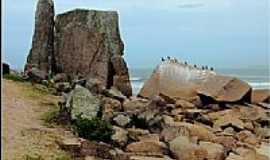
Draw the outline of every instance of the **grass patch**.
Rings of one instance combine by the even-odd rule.
[[[80,117],[82,116],[77,116],[77,118],[74,123],[75,130],[76,130],[80,137],[90,140],[94,140],[106,142],[109,142],[113,133],[112,125],[109,123],[97,117],[98,118],[94,118],[91,120],[83,118]]]
[[[26,160],[46,160],[40,155],[34,155],[36,156],[28,155],[29,154],[25,155],[23,159]],[[57,160],[72,160],[71,156],[67,154],[60,154],[62,155],[58,155],[54,158],[52,159]]]
[[[58,123],[59,111],[57,106],[53,107],[51,107],[49,111],[44,113],[41,118],[41,120],[43,120],[45,126],[50,127],[55,127],[53,126],[58,125]]]
[[[27,154],[27,155],[24,156],[24,160],[46,160],[44,159],[39,155],[31,156]]]
[[[6,74],[4,75],[3,76],[4,79],[15,81],[18,82],[24,82],[24,80],[22,79],[23,78],[18,75],[14,74]]]

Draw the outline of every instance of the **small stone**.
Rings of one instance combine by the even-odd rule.
[[[121,114],[117,116],[113,119],[116,124],[122,127],[123,127],[127,126],[130,122],[131,120],[128,116]]]
[[[207,151],[207,155],[206,159],[211,160],[224,160],[225,158],[225,151],[223,146],[222,145],[210,142],[205,142],[201,141],[199,144],[199,146],[206,149]]]
[[[128,145],[126,148],[127,151],[135,153],[139,155],[146,155],[159,156],[167,153],[167,146],[163,142],[157,141],[138,141],[140,142],[135,142]]]
[[[81,149],[80,148],[82,144],[80,139],[76,138],[66,138],[64,139],[59,141],[58,143],[61,148],[65,150],[73,151],[77,151]]]
[[[125,130],[119,127],[113,126],[114,134],[112,136],[112,140],[117,144],[120,146],[125,146],[128,140],[128,135],[127,137],[128,132]]]
[[[142,135],[143,136],[150,134],[148,130],[145,130],[137,128],[129,128],[127,129],[128,131],[129,138],[133,139],[131,140],[139,141],[139,139]]]
[[[186,109],[191,109],[195,108],[195,105],[187,101],[183,100],[177,100],[175,104],[177,108],[178,107]]]

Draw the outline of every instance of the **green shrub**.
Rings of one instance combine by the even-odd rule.
[[[23,82],[24,81],[19,75],[13,74],[7,74],[3,75],[3,78],[9,80],[18,81],[19,82]]]
[[[80,137],[90,140],[94,140],[107,142],[111,140],[111,135],[112,137],[113,132],[111,124],[97,117],[98,118],[94,118],[91,120],[83,118],[80,117],[82,116],[77,116],[77,118],[74,123],[75,129],[78,133]]]

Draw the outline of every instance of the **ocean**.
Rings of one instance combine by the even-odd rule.
[[[221,69],[216,69],[215,72],[219,74],[231,76],[236,77],[248,83],[255,89],[270,89],[270,69],[267,67],[255,67],[253,68],[241,68]],[[144,83],[147,79],[149,79],[154,70],[155,69],[146,68],[142,69],[130,69],[131,81],[134,95],[138,94]]]

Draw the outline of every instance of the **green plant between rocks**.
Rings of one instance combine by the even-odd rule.
[[[21,79],[23,78],[18,75],[14,74],[10,73],[12,74],[9,74],[3,75],[4,80],[5,79],[14,81],[18,82],[22,82],[25,80]]]
[[[74,120],[74,125],[75,129],[80,137],[90,140],[94,140],[98,141],[109,142],[113,133],[112,125],[98,117],[91,119],[91,120],[83,118],[79,115],[75,121]]]

